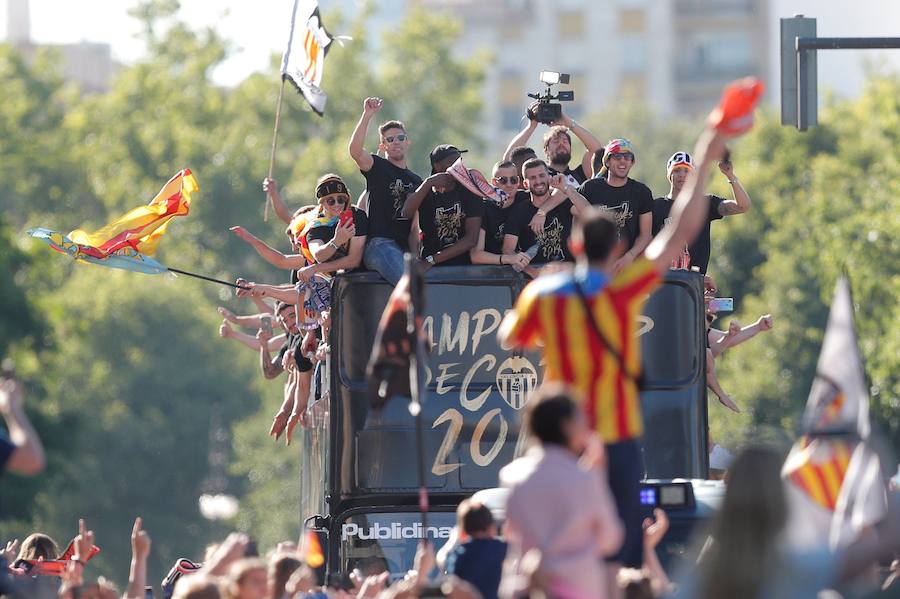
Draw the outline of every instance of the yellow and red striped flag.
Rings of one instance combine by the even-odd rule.
[[[77,229],[68,234],[68,238],[75,244],[96,250],[99,258],[110,256],[124,250],[129,250],[147,255],[154,255],[161,237],[165,234],[169,222],[173,217],[187,215],[190,207],[192,194],[199,190],[199,186],[190,169],[181,170],[169,180],[149,203],[133,209],[92,233]]]

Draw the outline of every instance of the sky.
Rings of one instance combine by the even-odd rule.
[[[264,69],[273,53],[280,54],[287,37],[287,20],[293,4],[292,0],[182,0],[181,17],[198,27],[214,25],[221,35],[235,44],[236,51],[213,75],[218,84],[235,84],[254,71]],[[38,43],[105,42],[111,45],[114,59],[126,63],[138,60],[143,52],[142,43],[135,37],[139,30],[137,23],[126,14],[136,0],[30,0],[31,39]],[[768,0],[772,49],[771,78],[778,78],[778,19],[799,13],[818,18],[818,36],[900,36],[900,0],[859,0],[851,11],[845,0]],[[830,89],[842,96],[854,96],[861,90],[865,74],[864,62],[886,62],[892,69],[900,71],[900,50],[878,51],[819,51],[819,75],[820,93]],[[353,10],[366,0],[319,0],[323,11],[336,6]],[[0,0],[0,37],[7,39],[7,0]],[[376,1],[382,6],[396,6],[399,2]],[[600,0],[583,0],[600,4]],[[503,0],[483,0],[497,3]],[[645,0],[651,4],[660,0]]]

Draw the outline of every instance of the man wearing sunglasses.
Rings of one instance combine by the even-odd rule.
[[[391,285],[396,285],[403,273],[403,252],[411,246],[411,221],[401,215],[407,196],[422,183],[422,179],[407,167],[407,154],[410,142],[403,123],[395,120],[387,121],[379,127],[380,141],[379,150],[385,154],[385,158],[365,151],[364,143],[369,124],[374,116],[382,108],[383,100],[379,98],[367,98],[364,103],[363,112],[349,142],[349,152],[367,181],[368,203],[368,238],[363,257],[366,268],[379,272]]]
[[[751,199],[733,171],[733,167],[730,161],[721,161],[718,166],[720,171],[725,175],[732,188],[733,199],[729,200],[712,194],[707,195],[709,206],[706,223],[695,240],[689,247],[690,265],[698,267],[701,273],[706,274],[709,265],[711,246],[711,222],[727,216],[746,213],[751,207]],[[673,200],[677,196],[694,167],[691,155],[683,150],[672,154],[667,164],[667,177],[670,183],[670,191],[667,196],[655,199],[653,203],[653,236],[657,235],[668,222]]]
[[[529,194],[520,189],[521,178],[514,162],[510,160],[495,164],[492,171],[492,184],[506,193],[506,200],[502,206],[498,206],[492,202],[485,201],[481,230],[475,247],[469,252],[472,264],[509,265],[521,272],[530,262],[528,256],[520,252],[503,254],[503,239],[506,222],[515,205],[529,199]]]
[[[629,174],[636,161],[633,144],[627,139],[617,138],[608,142],[606,146],[597,151],[603,153],[603,165],[600,177],[591,179],[582,184],[579,191],[589,203],[610,215],[618,226],[619,233],[626,245],[626,251],[619,259],[614,270],[615,272],[627,266],[644,251],[652,239],[652,218],[653,197],[649,188],[643,183],[630,178]]]

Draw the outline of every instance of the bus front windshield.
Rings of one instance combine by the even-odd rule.
[[[366,576],[374,575],[388,571],[393,579],[400,577],[413,568],[418,539],[425,536],[431,541],[436,552],[445,544],[455,523],[455,512],[428,512],[428,528],[423,532],[420,514],[416,512],[355,514],[345,519],[340,527],[340,552],[342,569],[348,573],[356,569]]]

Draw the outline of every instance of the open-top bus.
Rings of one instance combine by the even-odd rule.
[[[500,348],[496,335],[500,322],[527,281],[520,275],[505,267],[446,267],[431,269],[426,275],[425,328],[430,347],[423,401],[425,471],[431,507],[427,531],[420,524],[414,418],[409,413],[407,400],[395,398],[378,414],[368,407],[366,368],[380,317],[392,288],[373,272],[337,275],[332,286],[332,326],[321,401],[315,407],[311,426],[301,434],[301,516],[307,525],[324,535],[329,572],[389,570],[397,574],[411,568],[417,539],[425,535],[439,546],[450,535],[457,503],[476,492],[497,486],[499,469],[525,450],[526,440],[518,423],[530,391],[540,382],[541,369],[538,354],[517,354]],[[637,325],[642,344],[646,384],[641,396],[646,431],[643,444],[646,478],[659,480],[646,483],[642,498],[647,505],[666,505],[673,519],[673,537],[680,540],[701,507],[690,483],[659,482],[676,478],[703,479],[708,476],[703,281],[698,273],[670,271],[660,289],[654,293]]]

